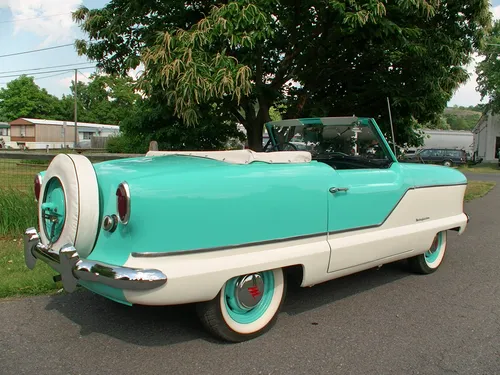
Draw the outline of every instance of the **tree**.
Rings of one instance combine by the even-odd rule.
[[[480,62],[479,62],[476,68],[478,88],[477,89],[481,95],[481,100],[488,96],[490,101],[482,108],[484,113],[490,110],[495,114],[500,112],[500,20],[495,21],[491,31],[485,39],[485,41],[478,55],[484,59]]]
[[[431,121],[441,113],[457,87],[468,78],[462,66],[468,62],[490,22],[489,3],[484,0],[432,1],[418,0],[400,0],[392,3],[370,0],[344,2],[333,0],[319,2],[310,0],[196,1],[111,0],[102,10],[92,10],[82,7],[74,13],[74,18],[88,35],[90,42],[77,41],[78,52],[95,59],[104,71],[124,74],[143,63],[145,71],[138,83],[146,95],[164,95],[166,101],[187,125],[196,125],[204,116],[203,110],[209,104],[221,106],[246,128],[250,147],[257,151],[261,146],[263,123],[270,120],[270,107],[280,105],[283,118],[315,115],[363,115],[377,118],[387,131],[387,112],[386,97],[390,96],[398,143],[417,142],[418,138],[413,130],[415,124]]]
[[[194,127],[186,127],[182,120],[174,114],[170,107],[163,105],[161,96],[144,99],[137,103],[136,108],[132,114],[122,120],[120,129],[123,136],[112,141],[109,150],[113,152],[136,152],[141,153],[146,152],[150,141],[156,140],[161,150],[215,150],[224,148],[228,139],[233,138],[243,140],[244,136],[230,119],[229,115],[213,105],[203,109],[206,116]]]
[[[92,74],[89,83],[78,82],[77,92],[78,120],[84,122],[90,122],[112,124],[118,124],[122,120],[130,116],[135,109],[134,105],[140,96],[135,90],[132,78],[128,76],[122,77]],[[66,119],[73,117],[74,109],[74,104],[75,82],[72,81],[70,89],[72,94],[63,96],[61,103],[62,111]]]
[[[23,75],[18,78],[9,82],[6,88],[0,89],[0,121],[5,121],[9,122],[21,117],[49,119],[60,116],[60,104],[58,98],[50,94],[44,89],[35,84],[33,77]]]

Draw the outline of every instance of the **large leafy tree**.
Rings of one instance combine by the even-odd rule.
[[[21,117],[46,119],[58,117],[60,113],[60,104],[58,98],[48,93],[45,89],[41,89],[34,81],[34,78],[23,75],[18,78],[9,82],[6,88],[0,89],[0,121],[5,121],[9,122]]]
[[[487,0],[399,0],[389,3],[377,0],[324,1],[294,0],[217,1],[213,0],[159,2],[151,0],[111,0],[104,8],[91,10],[82,7],[73,14],[91,41],[77,41],[79,51],[98,61],[98,65],[107,72],[123,74],[143,62],[144,72],[140,80],[140,86],[146,95],[161,95],[187,125],[199,124],[207,104],[218,105],[246,127],[250,148],[260,149],[263,123],[270,120],[271,107],[278,104],[284,117],[338,115],[363,115],[377,118],[383,126],[387,126],[387,96],[391,99],[398,143],[418,141],[411,130],[413,125],[435,120],[435,116],[440,114],[456,88],[468,78],[462,66],[468,62],[490,22]]]

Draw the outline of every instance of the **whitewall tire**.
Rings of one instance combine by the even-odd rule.
[[[417,273],[424,274],[429,274],[435,272],[443,262],[445,256],[447,245],[447,230],[440,232],[436,234],[430,247],[426,252],[417,256],[408,259],[408,262],[412,271]]]
[[[236,277],[229,280],[222,287],[216,298],[210,301],[197,304],[197,313],[204,327],[215,337],[232,342],[239,342],[255,338],[265,333],[275,324],[286,294],[286,279],[282,269],[275,269]]]
[[[89,159],[82,155],[58,154],[51,162],[44,176],[38,205],[39,225],[39,230],[42,243],[49,245],[56,251],[66,244],[73,244],[80,255],[84,257],[89,255],[93,248],[99,228],[99,196],[97,178],[92,164]],[[59,207],[59,226],[52,231],[52,224],[47,217],[51,214],[55,218]]]

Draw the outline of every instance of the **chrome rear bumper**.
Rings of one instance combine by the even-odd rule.
[[[33,269],[36,263],[37,259],[42,260],[59,273],[64,289],[69,292],[73,292],[77,286],[78,280],[92,281],[107,285],[118,289],[141,290],[146,290],[155,288],[167,283],[167,278],[161,271],[154,269],[137,269],[133,268],[116,266],[89,260],[80,259],[76,249],[70,244],[63,246],[59,251],[55,251],[42,244],[39,236],[35,228],[28,228],[24,235],[24,251],[25,263],[29,269]]]

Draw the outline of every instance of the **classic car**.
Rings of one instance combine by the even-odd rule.
[[[172,305],[193,303],[204,328],[223,341],[238,342],[254,338],[269,330],[275,323],[285,298],[288,275],[296,275],[302,288],[406,258],[410,270],[422,274],[434,273],[444,261],[448,230],[463,234],[469,219],[462,209],[467,180],[461,172],[447,167],[398,162],[374,118],[328,117],[276,121],[265,124],[272,143],[272,151],[255,152],[251,150],[206,151],[149,151],[145,156],[94,163],[81,154],[61,154],[54,157],[47,169],[35,177],[35,192],[39,207],[37,228],[28,228],[24,235],[26,265],[32,270],[37,259],[47,263],[59,274],[54,277],[70,293],[80,286],[114,301],[128,305]],[[291,140],[299,137],[309,151],[297,151]],[[287,209],[293,201],[293,210]]]

